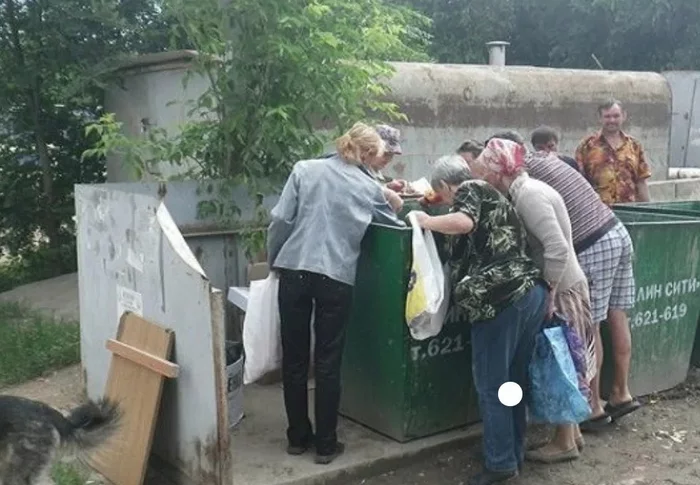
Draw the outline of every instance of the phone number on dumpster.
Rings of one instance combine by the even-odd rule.
[[[464,351],[465,347],[462,334],[454,337],[436,337],[428,340],[426,344],[411,346],[411,357],[413,361],[423,360],[427,358],[432,358],[456,353]]]
[[[684,302],[678,305],[668,306],[663,309],[654,309],[636,313],[631,322],[633,328],[658,324],[661,322],[667,322],[682,319],[688,314],[688,307]]]

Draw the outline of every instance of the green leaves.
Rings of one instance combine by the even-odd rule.
[[[225,179],[232,185],[246,185],[252,195],[262,191],[264,184],[280,185],[297,160],[320,155],[325,142],[355,121],[373,116],[389,120],[401,118],[398,107],[384,100],[388,90],[383,83],[393,71],[386,60],[427,60],[425,50],[429,36],[423,29],[430,23],[427,19],[406,7],[382,0],[286,0],[197,0],[166,0],[166,13],[177,20],[176,36],[191,45],[199,55],[190,72],[210,80],[210,86],[191,105],[190,114],[203,116],[184,125],[175,137],[151,136],[135,140],[123,136],[113,118],[103,117],[91,131],[102,135],[99,144],[85,155],[119,153],[133,166],[147,171],[163,161],[190,165],[189,175],[203,179]],[[213,201],[205,201],[199,211],[207,217],[225,218],[237,215],[236,210],[225,210]],[[260,245],[259,234],[251,233],[248,241]]]
[[[508,51],[508,63],[541,66],[598,69],[591,55],[596,55],[606,69],[633,70],[697,69],[700,56],[700,2],[680,0],[559,0],[502,0],[400,0],[403,4],[411,6],[432,18],[434,36],[430,52],[439,62],[484,64],[489,57],[484,43],[495,40],[511,41]]]

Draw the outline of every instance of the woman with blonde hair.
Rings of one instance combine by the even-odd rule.
[[[288,419],[288,454],[301,455],[315,444],[317,464],[328,464],[344,451],[344,445],[337,440],[336,428],[340,394],[340,371],[346,325],[350,314],[356,269],[361,242],[369,225],[374,221],[397,226],[405,226],[395,215],[383,194],[381,186],[363,172],[360,167],[375,158],[383,156],[384,143],[373,127],[357,122],[349,131],[336,140],[337,154],[327,158],[300,161],[296,163],[271,214],[271,223],[268,229],[268,260],[271,270],[279,272],[279,306],[281,321],[283,359],[282,366],[285,406]],[[314,363],[316,384],[315,399],[315,437],[308,415],[308,396],[307,385],[310,355],[310,319],[315,306],[315,336]]]
[[[570,327],[586,345],[585,367],[579,375],[580,386],[587,388],[596,371],[595,348],[595,328],[593,323],[587,278],[579,265],[573,245],[570,219],[564,202],[559,193],[543,182],[529,177],[525,170],[525,160],[526,152],[524,146],[509,140],[492,138],[480,155],[470,166],[472,173],[477,177],[483,179],[510,198],[527,231],[530,255],[541,270],[550,288],[549,319],[555,309],[565,317]],[[543,447],[529,451],[525,457],[532,461],[551,463],[574,460],[579,457],[579,451],[584,442],[577,423],[556,426],[553,440]]]

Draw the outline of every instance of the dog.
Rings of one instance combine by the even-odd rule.
[[[85,453],[96,449],[115,434],[121,421],[121,413],[117,404],[107,399],[96,401],[89,400],[74,409],[66,416],[47,404],[37,401],[9,395],[0,395],[0,485],[37,485],[52,484],[51,469],[58,453],[70,454],[83,461]]]

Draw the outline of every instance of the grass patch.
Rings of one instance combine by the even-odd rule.
[[[59,462],[55,464],[52,470],[52,475],[55,485],[84,485],[87,481],[89,477],[88,472],[70,463]]]
[[[50,371],[58,369],[80,362],[80,335],[79,324],[72,322],[63,322],[48,317],[23,305],[15,303],[0,303],[0,388],[19,383],[41,376]]]

